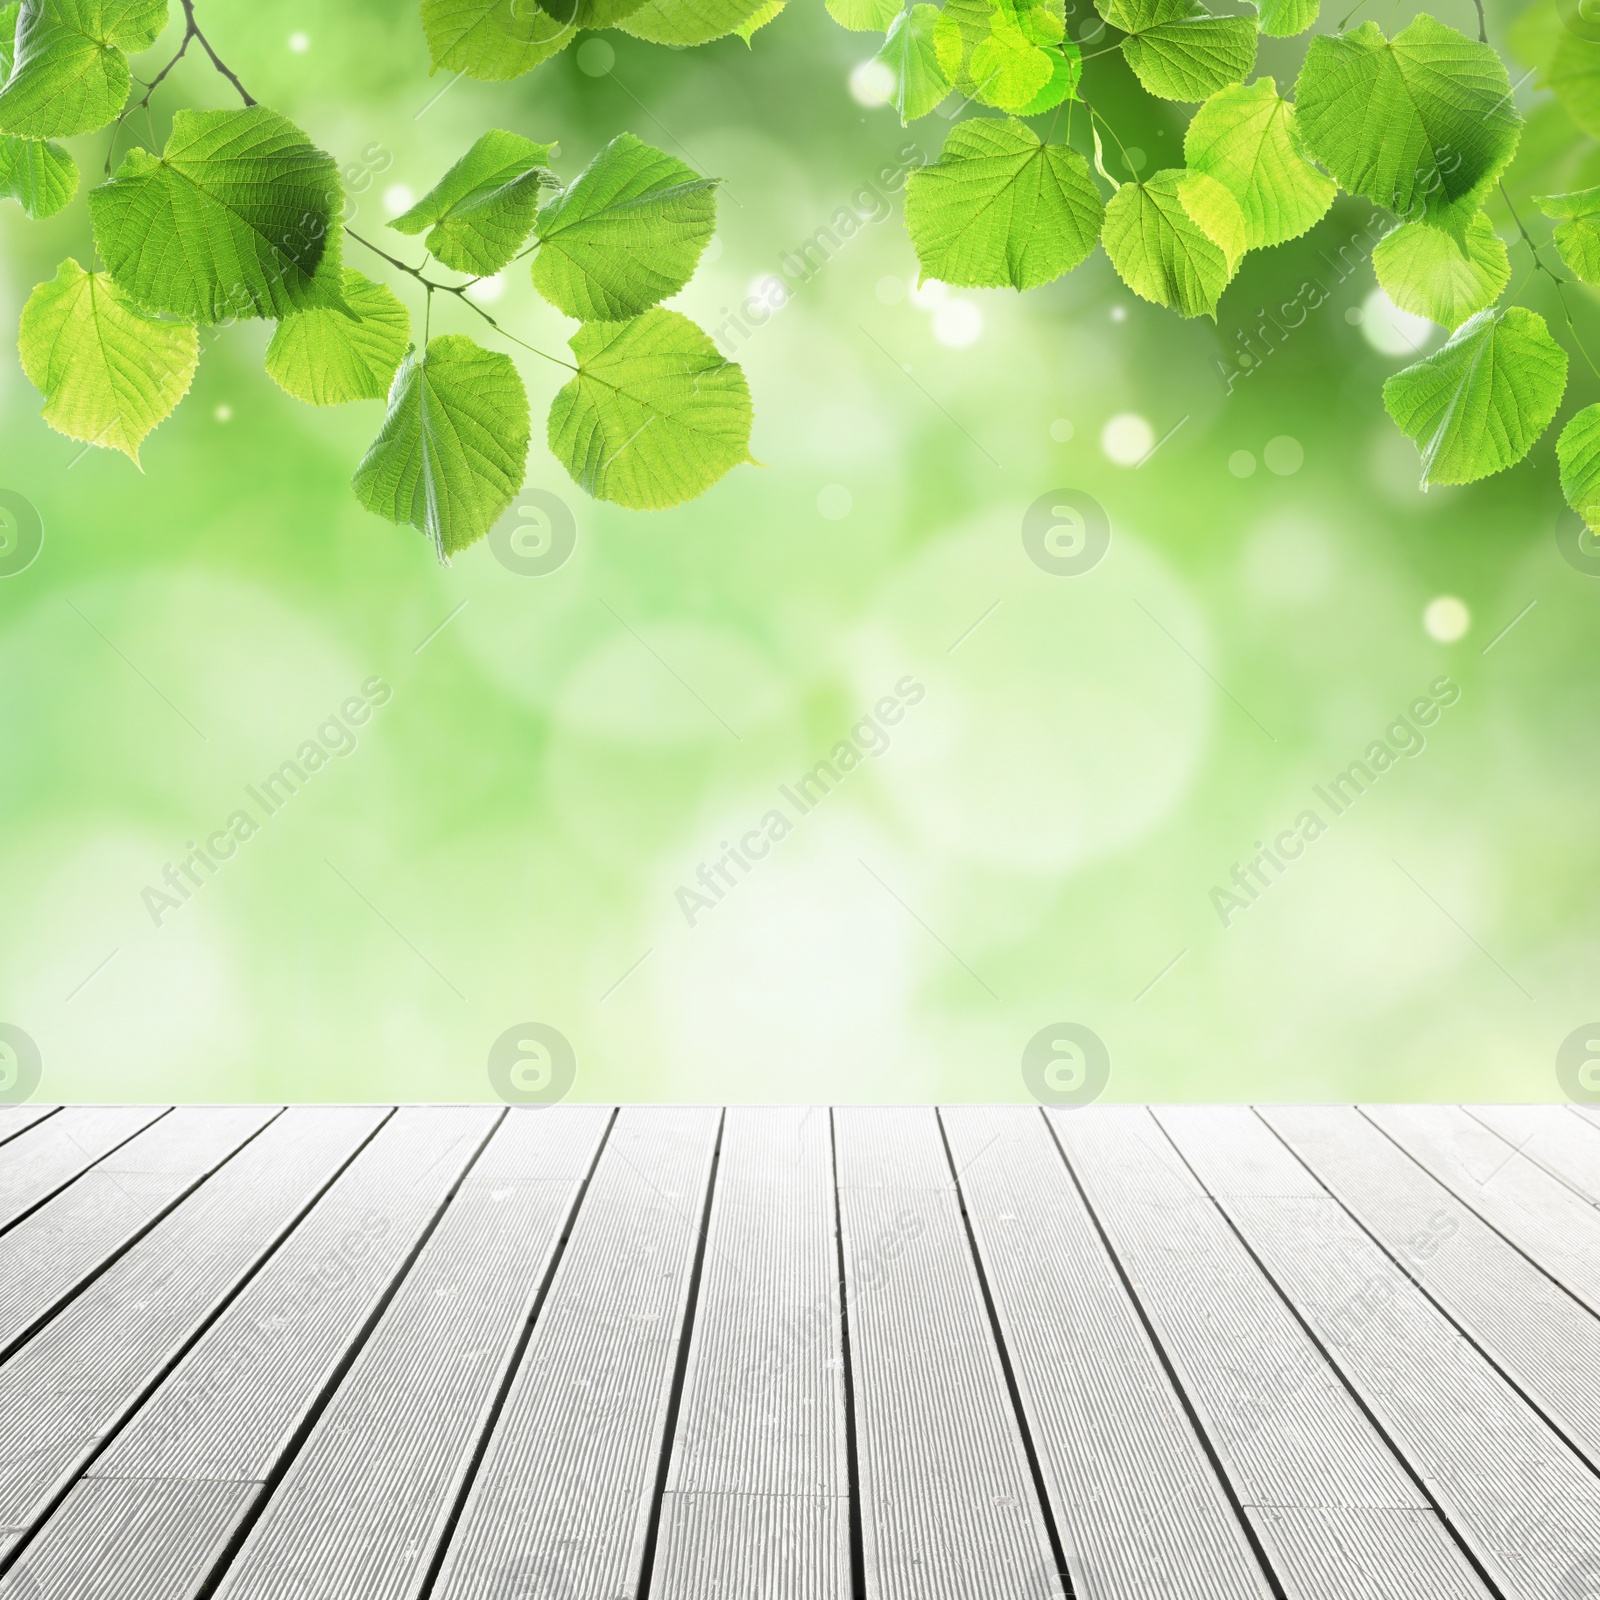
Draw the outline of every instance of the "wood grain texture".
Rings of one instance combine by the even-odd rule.
[[[1600,1463],[1600,1322],[1564,1289],[1466,1207],[1353,1107],[1285,1107],[1265,1109],[1261,1115],[1387,1252],[1394,1263],[1423,1289],[1596,1468]]]
[[[381,1109],[330,1107],[286,1111],[91,1284],[0,1368],[0,1528],[22,1531],[33,1528],[114,1429],[128,1416],[217,1311],[268,1254],[385,1117]]]
[[[721,1113],[703,1108],[627,1108],[617,1117],[475,1480],[433,1593],[435,1600],[499,1600],[518,1595],[614,1600],[637,1593],[660,1483],[666,1428],[704,1223]]]
[[[844,1379],[830,1117],[822,1108],[734,1108],[726,1116],[696,1315],[667,1485],[651,1593],[658,1600],[762,1600],[790,1595],[811,1600],[850,1600],[850,1537]]]
[[[1285,1592],[1325,1600],[1482,1600],[1489,1594],[1420,1488],[1408,1475],[1145,1108],[1100,1107],[1050,1116],[1059,1140],[1128,1276]]]
[[[1509,1600],[1571,1600],[1574,1572],[1594,1554],[1594,1528],[1600,1525],[1600,1482],[1334,1199],[1258,1115],[1246,1108],[1156,1108],[1158,1120],[1408,1466],[1433,1497],[1443,1517]],[[1250,1193],[1236,1193],[1240,1171],[1248,1173]]]
[[[518,1340],[543,1295],[552,1262],[610,1120],[609,1109],[591,1107],[515,1110],[501,1123],[288,1473],[270,1499],[218,1592],[218,1600],[279,1600],[282,1596],[323,1594],[372,1600],[410,1600],[425,1583]]]
[[[0,1236],[0,1356],[8,1352],[60,1304],[271,1121],[276,1110],[258,1107],[180,1107],[160,1118]]]
[[[0,1105],[0,1145],[7,1143],[22,1132],[55,1113],[59,1108],[48,1105],[25,1104],[21,1105]]]
[[[248,1498],[234,1502],[235,1522],[224,1526],[215,1514],[190,1516],[190,1490],[196,1483],[260,1486],[364,1330],[366,1323],[498,1118],[485,1107],[406,1107],[390,1118],[69,1492],[29,1550],[33,1568],[59,1574],[59,1589],[46,1589],[41,1600],[119,1600],[122,1568],[160,1567],[167,1600],[187,1600],[205,1587],[217,1562],[219,1538],[231,1535],[250,1507]],[[142,1509],[136,1529],[117,1511],[129,1503]],[[107,1481],[121,1486],[108,1496],[100,1487]]]
[[[0,1148],[0,1230],[4,1230],[160,1116],[158,1108],[88,1106],[67,1108],[27,1130]]]
[[[1468,1105],[1465,1110],[1528,1158],[1567,1184],[1590,1203],[1600,1205],[1600,1128],[1567,1105]]]
[[[1018,1596],[1018,1600],[1055,1600],[1062,1592],[1054,1551],[992,1329],[937,1115],[932,1108],[839,1108],[834,1117],[855,1417],[865,1587],[868,1600],[969,1600],[976,1595]]]
[[[948,1108],[942,1113],[969,1214],[1075,1585],[1113,1600],[1163,1593],[1175,1600],[1242,1600],[1271,1593],[1239,1521],[1038,1108]]]
[[[1455,1196],[1562,1283],[1593,1312],[1600,1313],[1600,1210],[1461,1108],[1443,1105],[1370,1105],[1362,1112]]]

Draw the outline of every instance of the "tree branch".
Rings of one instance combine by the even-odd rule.
[[[195,17],[193,0],[181,0],[186,22],[184,48],[191,38],[197,40],[206,52],[215,69],[232,84],[247,108],[258,103],[247,91],[238,77],[221,59],[200,28]]]

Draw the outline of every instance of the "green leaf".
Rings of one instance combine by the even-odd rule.
[[[78,170],[70,154],[59,144],[9,135],[0,135],[0,196],[18,200],[29,219],[41,220],[57,213],[71,201],[78,184]]]
[[[14,62],[15,50],[15,36],[20,15],[20,0],[11,0],[10,4],[0,8],[0,86],[10,76]]]
[[[900,0],[826,0],[826,7],[831,17],[843,27],[851,31],[883,32],[887,30],[901,10]]]
[[[425,245],[442,264],[457,271],[484,276],[496,274],[512,260],[534,227],[543,187],[556,186],[547,166],[556,145],[536,143],[510,131],[492,130],[482,135],[417,204],[388,224],[408,236],[430,229]]]
[[[1292,37],[1310,28],[1317,19],[1320,9],[1320,0],[1255,0],[1259,16],[1259,27],[1262,34],[1275,38]]]
[[[651,42],[674,46],[694,46],[737,32],[748,41],[750,34],[782,10],[783,0],[648,0],[618,24],[622,31]]]
[[[1553,239],[1563,262],[1581,282],[1600,285],[1600,188],[1591,188],[1567,194],[1534,198],[1545,216],[1559,222],[1553,233]]]
[[[531,270],[535,288],[563,312],[583,320],[616,321],[634,317],[687,284],[715,227],[715,179],[702,178],[682,162],[624,132],[612,140],[566,190],[546,203],[538,215],[536,230],[540,245]]]
[[[734,466],[750,460],[748,446],[753,410],[742,369],[723,358],[703,331],[677,312],[656,308],[625,324],[585,324],[570,341],[580,370],[557,394],[549,415],[548,444],[578,484],[593,496],[633,509],[657,509],[681,503],[704,492]]]
[[[1582,132],[1593,138],[1600,138],[1600,46],[1562,28],[1551,62],[1544,75],[1544,83],[1553,90],[1563,107]]]
[[[176,111],[166,148],[159,158],[140,148],[128,152],[114,179],[89,193],[96,244],[114,279],[135,301],[150,309],[211,324],[231,317],[282,316],[317,305],[338,305],[341,279],[338,220],[341,203],[336,164],[285,117],[260,105],[236,111]]]
[[[903,125],[930,113],[948,94],[952,86],[939,61],[935,38],[935,28],[940,14],[938,8],[930,4],[918,4],[899,13],[875,59],[889,68],[894,74],[896,86],[893,102]]]
[[[1186,102],[1203,101],[1218,90],[1247,76],[1255,61],[1258,28],[1250,17],[1212,17],[1196,6],[1183,15],[1155,22],[1122,40],[1122,54],[1144,88],[1157,97]]]
[[[1185,212],[1224,253],[1231,275],[1249,247],[1249,233],[1243,209],[1231,190],[1207,173],[1186,171],[1178,183],[1178,196]]]
[[[111,123],[126,101],[132,78],[126,55],[148,49],[167,25],[167,0],[24,0],[16,24],[11,69],[0,95],[0,132],[39,138],[60,138],[90,132]]]
[[[1014,113],[1022,117],[1036,116],[1053,109],[1069,99],[1076,99],[1082,70],[1081,48],[1070,40],[1046,52],[1052,59],[1052,76],[1033,98]]]
[[[1107,204],[1102,239],[1113,265],[1127,286],[1143,298],[1175,310],[1185,317],[1215,316],[1216,302],[1232,277],[1236,263],[1191,217],[1182,202],[1181,186],[1186,175],[1181,169],[1166,169],[1143,181],[1123,184]]]
[[[434,70],[454,71],[480,81],[502,81],[517,78],[558,53],[578,34],[579,24],[554,17],[530,0],[422,0],[422,22]]]
[[[1337,185],[1307,161],[1292,106],[1278,95],[1271,77],[1224,89],[1207,100],[1194,115],[1184,139],[1185,160],[1192,171],[1209,175],[1230,191],[1243,212],[1249,249],[1273,246],[1302,235],[1329,210]]]
[[[509,356],[486,350],[464,335],[444,335],[431,340],[423,353],[408,351],[392,384],[384,425],[353,476],[353,488],[362,506],[398,524],[410,524],[431,539],[442,561],[488,533],[522,486],[531,431],[529,404],[520,378]]]
[[[1465,256],[1452,238],[1422,222],[1404,224],[1383,236],[1372,253],[1377,281],[1397,307],[1451,330],[1498,299],[1510,277],[1510,264],[1506,246],[1495,233],[1486,215],[1480,211],[1467,230]]]
[[[199,359],[198,334],[192,325],[154,319],[131,304],[105,272],[86,272],[71,258],[62,262],[54,279],[35,286],[21,314],[18,347],[24,372],[44,396],[43,419],[54,429],[72,439],[121,451],[137,464],[141,440],[176,407],[190,386]]]
[[[1051,83],[1055,67],[1055,53],[1040,46],[1061,42],[1065,30],[1059,9],[1017,4],[1015,0],[947,0],[932,30],[940,68],[959,92],[981,103],[1015,112],[1034,101]]]
[[[1543,317],[1520,306],[1480,312],[1457,330],[1446,345],[1422,361],[1393,375],[1383,387],[1384,404],[1402,431],[1417,443],[1422,459],[1422,484],[1467,484],[1507,468],[1523,458],[1554,417],[1565,388],[1568,356],[1550,335]]]
[[[1513,105],[1507,71],[1495,51],[1422,14],[1391,41],[1370,21],[1348,34],[1312,40],[1296,85],[1296,111],[1307,149],[1346,188],[1413,221],[1426,216],[1462,239],[1484,193],[1515,152],[1521,119]]]
[[[1081,263],[1095,249],[1105,209],[1083,156],[1066,145],[1044,145],[1022,121],[1009,119],[968,119],[952,127],[937,162],[914,171],[908,179],[905,204],[907,230],[918,255],[922,276],[959,286],[1028,288],[1049,282]]]
[[[287,393],[318,406],[384,398],[399,365],[410,348],[410,318],[404,306],[391,290],[348,268],[343,273],[342,293],[347,311],[316,307],[280,321],[265,354],[266,370]]]
[[[1584,520],[1591,530],[1600,531],[1600,404],[1591,404],[1572,417],[1558,438],[1557,449],[1561,489],[1568,503]]]
[[[785,8],[788,0],[766,0],[761,6],[733,30],[748,46],[754,33],[775,19]]]

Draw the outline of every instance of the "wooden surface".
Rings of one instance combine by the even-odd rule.
[[[380,1107],[0,1108],[0,1600],[1089,1600],[1595,1600],[1600,1582],[1600,1122],[1571,1107],[619,1108]]]

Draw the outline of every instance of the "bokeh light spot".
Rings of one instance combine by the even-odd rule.
[[[1265,445],[1263,452],[1263,460],[1270,471],[1279,476],[1289,476],[1299,471],[1304,462],[1305,452],[1300,442],[1292,436],[1276,436]]]
[[[615,62],[615,49],[606,39],[591,36],[576,51],[576,61],[580,70],[590,77],[601,77],[611,72]]]
[[[839,521],[849,515],[853,505],[853,498],[849,489],[843,485],[835,483],[825,486],[817,495],[817,507],[822,516],[832,521]]]
[[[951,298],[935,309],[933,317],[933,331],[935,339],[941,344],[951,348],[964,348],[976,342],[983,330],[983,316],[980,307],[971,300]]]
[[[1256,460],[1251,452],[1244,450],[1237,450],[1230,455],[1228,461],[1229,472],[1236,477],[1242,479],[1252,476],[1256,469]]]
[[[1423,626],[1428,635],[1438,642],[1451,643],[1458,641],[1467,633],[1471,620],[1469,608],[1458,597],[1446,595],[1437,597],[1428,603],[1423,614]]]
[[[1363,335],[1371,346],[1382,354],[1393,356],[1412,356],[1421,354],[1434,327],[1429,320],[1403,310],[1395,305],[1383,290],[1375,289],[1366,299],[1361,309],[1360,325]]]
[[[874,58],[869,58],[852,69],[849,79],[849,87],[852,98],[860,105],[874,108],[887,105],[896,93],[896,79],[892,69]]]
[[[1144,458],[1154,445],[1155,437],[1150,423],[1138,413],[1119,413],[1108,420],[1101,433],[1101,447],[1109,459],[1119,465],[1132,466]]]
[[[1057,443],[1067,443],[1073,438],[1075,431],[1074,424],[1067,418],[1056,418],[1049,426],[1050,437]]]

